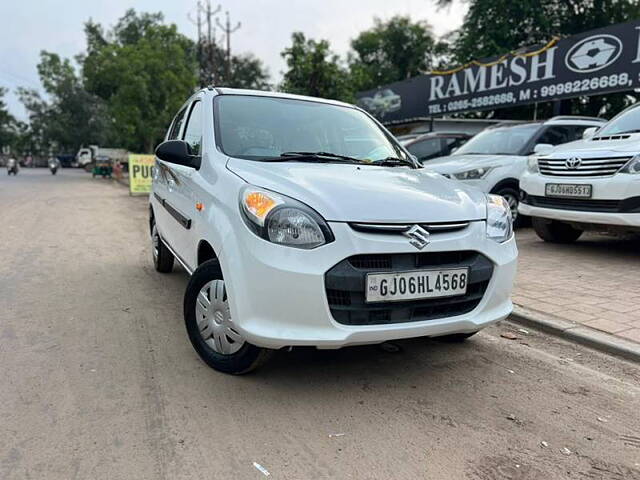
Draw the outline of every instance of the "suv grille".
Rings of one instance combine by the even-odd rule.
[[[349,325],[365,325],[386,324],[421,321],[465,314],[473,310],[481,301],[493,273],[493,264],[488,258],[478,252],[468,251],[356,255],[343,260],[328,271],[325,275],[325,285],[328,303],[333,317],[338,323]],[[375,303],[365,303],[366,273],[377,273],[423,269],[455,268],[457,267],[469,267],[468,289],[465,295],[441,298]]]
[[[630,157],[622,158],[600,158],[578,159],[581,161],[572,168],[568,167],[570,159],[538,159],[538,164],[541,174],[548,176],[561,176],[584,177],[607,176],[613,175],[629,161]]]

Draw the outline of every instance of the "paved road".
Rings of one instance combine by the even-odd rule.
[[[331,351],[302,350],[279,353],[274,361],[248,377],[228,377],[206,368],[193,352],[185,335],[180,309],[187,276],[181,269],[168,276],[157,275],[150,266],[144,198],[130,198],[123,187],[67,169],[54,178],[46,171],[23,171],[15,178],[0,174],[0,479],[259,479],[265,476],[253,464],[260,464],[275,479],[565,479],[640,479],[640,368],[537,333],[523,334],[507,323],[487,330],[465,345],[444,345],[422,339],[402,342],[400,353],[390,353],[373,346]],[[522,338],[512,341],[499,336],[506,331],[514,331]]]

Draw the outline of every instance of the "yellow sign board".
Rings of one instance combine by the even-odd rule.
[[[150,193],[152,184],[153,169],[155,164],[155,159],[154,155],[144,154],[129,154],[129,173],[130,193]]]

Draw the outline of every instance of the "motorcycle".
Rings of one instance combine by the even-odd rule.
[[[14,159],[9,159],[7,164],[8,174],[9,175],[14,174],[16,176],[19,170],[18,162]]]
[[[50,162],[49,164],[49,168],[52,174],[52,175],[56,175],[57,169],[58,171],[59,166],[58,164],[54,162]]]

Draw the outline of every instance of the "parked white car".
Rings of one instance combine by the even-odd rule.
[[[175,258],[191,275],[184,299],[184,316],[189,337],[197,353],[209,366],[227,373],[245,373],[261,363],[273,349],[295,346],[330,348],[423,336],[461,340],[511,313],[510,293],[516,269],[517,253],[508,206],[502,197],[488,195],[424,170],[373,117],[359,108],[338,102],[283,94],[209,87],[195,94],[176,115],[163,143],[156,150],[157,161],[150,198],[150,224],[155,268],[162,273],[171,271]]]
[[[595,132],[585,132],[589,138],[556,147],[545,154],[530,156],[527,170],[521,180],[521,201],[518,211],[533,218],[533,226],[540,237],[546,241],[567,243],[577,240],[584,230],[608,231],[615,233],[640,232],[640,104],[636,104],[622,112],[605,125]]]
[[[518,218],[519,180],[526,169],[528,156],[533,152],[537,145],[548,147],[572,141],[582,137],[583,131],[588,128],[603,125],[606,121],[597,118],[570,116],[561,116],[542,122],[490,127],[476,135],[450,156],[433,159],[425,163],[425,167],[478,188],[485,192],[501,195],[509,202],[515,225],[521,223]]]

